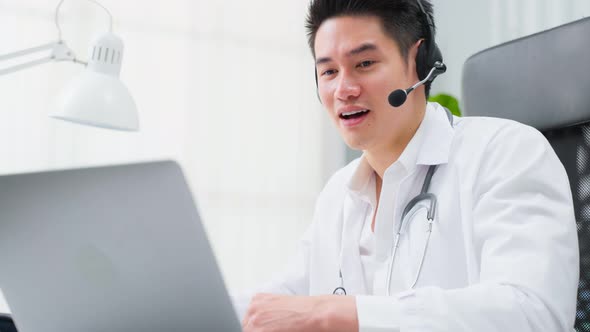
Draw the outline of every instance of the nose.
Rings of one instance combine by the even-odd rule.
[[[361,89],[359,83],[350,75],[346,75],[342,74],[339,81],[337,84],[335,92],[335,97],[339,99],[344,101],[348,100],[353,99],[359,96]]]

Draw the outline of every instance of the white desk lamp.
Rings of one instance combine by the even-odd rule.
[[[103,8],[110,18],[110,31],[96,39],[89,49],[90,58],[88,62],[80,61],[62,39],[59,23],[59,10],[64,0],[61,0],[55,9],[55,23],[58,30],[58,41],[0,56],[0,62],[7,60],[42,51],[50,50],[50,55],[39,59],[0,69],[0,76],[37,65],[53,61],[68,61],[85,65],[86,69],[77,77],[67,84],[58,98],[58,111],[52,117],[81,124],[104,128],[128,131],[135,131],[139,130],[139,124],[136,105],[125,85],[119,80],[123,51],[123,41],[112,33],[112,16],[106,8],[94,0],[87,0]]]

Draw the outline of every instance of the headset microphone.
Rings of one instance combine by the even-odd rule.
[[[411,87],[405,90],[401,89],[396,90],[390,93],[388,97],[389,104],[394,107],[398,107],[402,105],[406,100],[408,95],[417,88],[425,83],[433,81],[436,77],[446,71],[446,66],[442,61],[438,61],[434,63],[434,64],[426,78],[420,81]]]

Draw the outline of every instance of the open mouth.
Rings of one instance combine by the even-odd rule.
[[[340,114],[340,118],[345,120],[354,119],[362,117],[370,112],[370,110],[357,110],[359,111],[348,112]]]

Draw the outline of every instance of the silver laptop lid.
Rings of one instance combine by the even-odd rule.
[[[0,284],[20,332],[150,331],[241,331],[239,324],[186,182],[178,165],[168,161],[139,164],[0,176]]]

